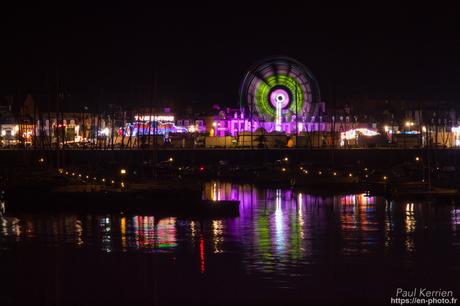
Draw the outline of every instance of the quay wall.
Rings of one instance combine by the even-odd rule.
[[[175,163],[187,165],[214,164],[224,160],[231,164],[250,165],[262,165],[268,162],[273,162],[287,157],[291,163],[308,163],[320,166],[346,166],[361,165],[379,168],[384,168],[405,162],[414,161],[417,156],[426,163],[428,160],[433,164],[460,166],[460,149],[375,149],[371,148],[363,149],[287,149],[171,149],[149,150],[62,150],[58,151],[26,150],[0,150],[0,167],[5,168],[24,167],[40,165],[39,161],[43,158],[41,163],[51,166],[82,166],[89,165],[93,167],[102,164],[127,165],[136,165],[153,161],[160,162],[173,158]]]

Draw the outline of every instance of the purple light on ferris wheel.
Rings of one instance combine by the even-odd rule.
[[[270,94],[270,103],[271,103],[273,107],[277,108],[279,106],[283,109],[289,105],[290,99],[288,92],[285,90],[280,88],[273,90]]]

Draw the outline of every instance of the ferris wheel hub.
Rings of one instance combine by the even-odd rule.
[[[273,107],[277,108],[278,107],[284,108],[288,106],[290,102],[290,96],[288,91],[282,88],[277,88],[279,89],[274,89],[270,94],[270,103],[271,103]]]

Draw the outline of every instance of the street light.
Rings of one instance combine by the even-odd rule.
[[[406,121],[405,124],[405,126],[409,128],[409,132],[411,129],[415,124],[414,122],[410,121]]]
[[[407,126],[405,127],[410,127],[414,126],[414,122],[410,121],[406,121],[405,125]]]

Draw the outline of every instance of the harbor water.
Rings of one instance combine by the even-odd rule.
[[[125,213],[97,214],[9,213],[5,202],[5,213],[0,219],[0,305],[170,305],[174,304],[237,305],[364,304],[389,304],[398,287],[406,289],[423,288],[453,290],[455,296],[460,296],[460,260],[460,207],[453,203],[437,203],[410,201],[398,202],[367,194],[317,195],[305,191],[287,188],[265,188],[246,185],[211,181],[203,188],[204,198],[212,200],[240,200],[240,216],[231,218],[182,218],[163,215],[134,215]]]

